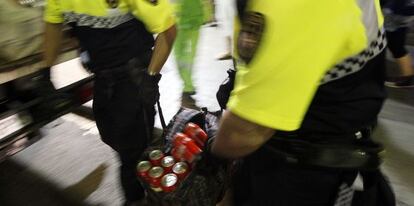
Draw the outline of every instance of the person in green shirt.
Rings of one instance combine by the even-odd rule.
[[[199,37],[200,32],[200,28],[204,22],[204,13],[203,4],[202,0],[178,0],[177,3],[177,16],[178,18],[177,27],[179,31],[177,36],[174,49],[177,65],[181,78],[184,82],[184,86],[182,94],[182,106],[190,108],[196,108],[195,101],[192,97],[195,93],[195,88],[193,82],[192,76],[192,72],[194,64]]]

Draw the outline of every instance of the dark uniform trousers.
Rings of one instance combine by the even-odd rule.
[[[269,206],[273,205],[282,206],[333,206],[338,193],[338,189],[345,179],[355,180],[357,172],[345,171],[334,171],[300,166],[286,162],[284,158],[276,155],[265,148],[262,148],[251,155],[244,159],[242,166],[238,171],[235,177],[234,186],[235,205],[252,206]]]
[[[152,137],[152,132],[154,125],[155,110],[153,106],[149,107],[143,106],[142,97],[139,93],[139,86],[134,83],[130,74],[122,69],[112,71],[96,72],[93,108],[97,126],[103,141],[115,150],[118,154],[121,162],[120,173],[121,184],[124,191],[127,201],[135,201],[144,198],[144,190],[136,177],[136,165],[145,148],[146,148],[150,137]]]

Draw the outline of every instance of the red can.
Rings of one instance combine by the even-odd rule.
[[[188,174],[190,169],[188,164],[185,162],[177,162],[173,167],[172,172],[173,170],[173,173],[177,175],[180,180],[181,178],[181,180],[185,178]]]
[[[186,161],[191,163],[196,159],[197,155],[191,152],[188,148],[188,146],[184,145],[180,145],[178,146],[173,148],[172,153],[173,157],[178,161]]]
[[[175,147],[173,148],[171,152],[172,155],[177,162],[186,161],[193,161],[195,156],[187,150],[187,148],[183,145],[179,145],[181,146]]]
[[[154,188],[160,188],[161,186],[161,179],[164,173],[164,169],[162,167],[156,166],[154,167],[152,167],[148,172],[149,180],[149,184]]]
[[[194,140],[199,147],[202,148],[204,147],[206,140],[207,142],[208,137],[205,131],[202,129],[196,124],[192,123],[188,123],[185,128],[184,131],[184,133]]]
[[[201,141],[203,145],[204,147],[204,145],[208,140],[208,136],[206,132],[202,129],[201,128],[196,131],[197,140],[198,138],[200,142]]]
[[[186,135],[181,133],[177,133],[174,143],[175,148],[176,147],[180,147],[182,145],[186,146],[188,150],[192,153],[196,155],[202,152],[202,151],[195,141],[191,138]]]
[[[185,145],[188,151],[194,155],[197,155],[201,153],[202,151],[199,146],[194,142],[196,141],[191,141],[193,142],[187,142],[187,144]]]
[[[174,137],[174,146],[178,146],[183,144],[187,141],[189,141],[192,139],[189,136],[183,133],[176,133]]]
[[[190,135],[194,133],[199,129],[202,129],[196,124],[191,122],[187,124],[186,125],[184,129],[184,133],[188,135]]]
[[[179,182],[178,182],[179,180],[177,175],[172,173],[169,173],[162,177],[161,182],[161,187],[164,192],[171,192],[175,190],[176,190],[177,186]]]
[[[151,169],[152,165],[149,161],[142,161],[138,163],[137,168],[137,175],[143,179],[147,181],[149,180],[148,171]]]
[[[172,156],[165,156],[161,161],[161,165],[163,168],[165,172],[166,173],[170,173],[172,170],[172,168],[175,163],[174,157]]]
[[[178,149],[177,147],[173,147],[172,151],[171,149],[171,154],[177,162],[178,161],[185,161],[183,155],[183,151]]]
[[[160,150],[154,150],[149,153],[149,159],[152,165],[156,166],[160,166],[161,165],[161,161],[164,156],[164,153]]]

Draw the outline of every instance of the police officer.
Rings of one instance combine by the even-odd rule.
[[[379,2],[375,0],[343,1],[322,0],[317,2],[304,0],[295,1],[239,0],[239,5],[245,5],[241,13],[242,26],[237,38],[238,64],[235,86],[220,124],[220,128],[211,148],[211,153],[219,157],[231,159],[243,158],[243,168],[236,178],[234,195],[236,201],[234,205],[276,205],[280,206],[325,205],[333,205],[338,196],[340,186],[350,187],[360,167],[369,166],[361,163],[368,153],[356,152],[351,148],[360,148],[353,144],[360,139],[369,140],[370,128],[374,125],[385,98],[384,83],[384,49],[386,44],[382,27],[383,21],[379,8]],[[372,161],[379,164],[374,151]],[[350,195],[340,201],[350,201]],[[339,154],[338,147],[344,152]]]
[[[134,205],[143,201],[145,194],[143,188],[135,178],[135,169],[138,159],[148,143],[148,139],[152,134],[155,113],[154,106],[159,97],[158,82],[161,78],[160,71],[170,53],[176,33],[174,16],[168,0],[91,0],[87,1],[69,0],[48,0],[45,12],[46,29],[45,38],[45,61],[47,66],[52,66],[57,56],[61,38],[62,23],[67,24],[72,27],[81,47],[88,53],[90,61],[87,66],[96,76],[93,107],[96,122],[103,141],[111,147],[118,153],[121,162],[120,175],[122,187],[124,191],[127,205]],[[154,41],[153,34],[159,34]]]

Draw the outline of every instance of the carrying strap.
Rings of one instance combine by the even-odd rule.
[[[154,129],[150,127],[149,117],[148,116],[147,111],[145,108],[145,106],[142,106],[145,129],[147,144],[152,144],[153,142],[152,132],[151,129]],[[157,102],[157,108],[160,119],[161,124],[163,131],[163,136],[167,131],[167,127],[165,121],[160,103],[159,99]]]
[[[160,120],[163,131],[166,132],[167,126],[165,122],[164,116],[162,110],[159,99],[157,102],[157,107]]]

